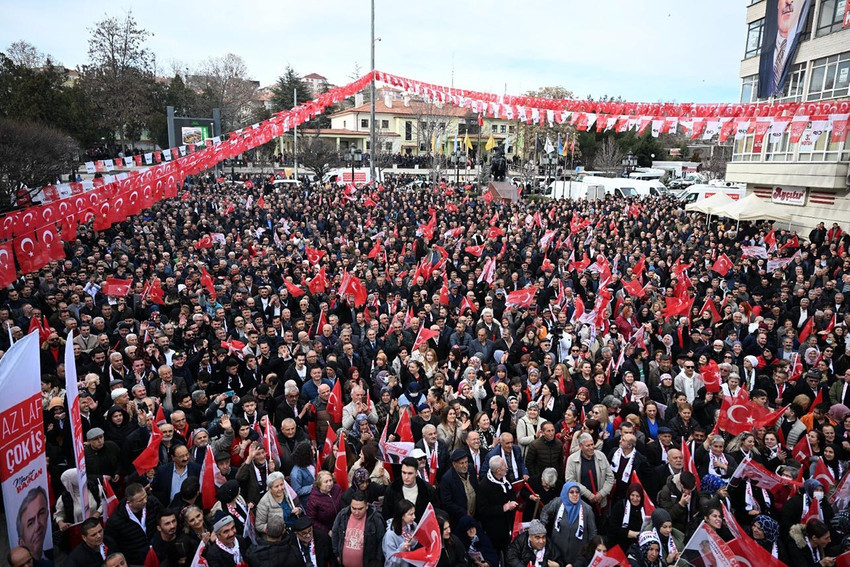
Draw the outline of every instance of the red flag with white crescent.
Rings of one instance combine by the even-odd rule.
[[[432,503],[428,503],[426,510],[412,535],[413,539],[421,545],[410,551],[396,553],[392,556],[401,559],[418,567],[436,567],[442,552],[442,531],[438,524]]]

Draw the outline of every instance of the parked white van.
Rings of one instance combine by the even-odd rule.
[[[731,199],[736,201],[742,198],[746,195],[746,188],[732,184],[696,184],[687,188],[679,197],[685,204],[687,204],[699,202],[717,193],[722,192],[727,194]]]

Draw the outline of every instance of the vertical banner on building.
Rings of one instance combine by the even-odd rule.
[[[25,544],[37,559],[43,558],[45,550],[52,549],[46,456],[40,378],[40,352],[38,331],[34,331],[14,344],[0,360],[0,443],[0,482],[3,494],[10,548]]]
[[[767,0],[759,65],[758,88],[758,98],[764,98],[781,94],[806,22],[811,0],[789,2],[781,0]]]
[[[66,398],[68,406],[68,413],[70,421],[74,454],[77,472],[82,509],[82,517],[80,521],[86,520],[90,516],[87,480],[86,465],[84,455],[84,441],[80,411],[79,385],[74,356],[73,341],[73,335],[69,335],[66,344],[64,359],[66,378]]]

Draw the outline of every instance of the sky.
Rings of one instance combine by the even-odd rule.
[[[685,0],[597,0],[593,1],[555,0],[436,0],[407,2],[376,0],[376,68],[387,72],[431,83],[494,93],[520,94],[545,86],[562,86],[574,92],[575,98],[613,96],[636,102],[731,102],[739,99],[740,86],[739,69],[746,41],[746,3],[742,0],[718,0],[708,3]],[[207,58],[234,53],[245,60],[250,77],[269,87],[289,64],[300,74],[319,73],[336,85],[348,83],[358,67],[363,74],[369,69],[370,3],[364,0],[277,1],[263,0],[199,0],[131,2],[124,0],[39,0],[32,2],[0,0],[0,51],[16,40],[25,40],[70,69],[87,63],[89,29],[106,16],[123,18],[130,10],[140,26],[153,33],[147,45],[155,53],[159,74],[168,75],[176,68],[192,70]]]

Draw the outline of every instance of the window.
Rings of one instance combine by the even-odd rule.
[[[506,125],[502,124],[500,127],[500,133],[503,133],[503,135],[506,131]]]
[[[798,161],[838,161],[840,142],[831,142],[831,130],[827,127],[819,136],[817,140],[814,144],[804,145],[803,142],[811,132],[811,130],[815,124],[810,123],[803,135],[803,137],[798,147]]]
[[[755,102],[757,100],[758,80],[758,75],[753,75],[742,78],[742,85],[740,102],[747,103]]]
[[[371,149],[371,142],[367,140],[365,144],[366,144],[366,149],[367,151]]]
[[[820,10],[816,31],[816,36],[820,36],[841,30],[842,28],[846,2],[845,0],[823,0]]]
[[[783,91],[781,94],[774,97],[774,102],[799,102],[803,100],[803,94],[805,79],[806,63],[799,63],[792,66],[788,73]]]
[[[367,119],[361,119],[360,124],[361,128],[369,128],[369,120]]]
[[[385,150],[389,152],[391,152],[393,148],[392,142],[386,142],[385,145]]]
[[[812,61],[812,70],[808,96],[808,100],[818,100],[838,98],[847,96],[850,83],[850,51],[840,54]]]
[[[405,136],[404,140],[408,141],[412,140],[412,136],[413,124],[411,121],[406,121],[405,124],[405,132],[404,136]]]
[[[381,128],[384,129],[388,129],[389,127],[389,120],[381,120]]]
[[[498,125],[494,124],[491,127],[491,132],[494,133],[498,133]]]
[[[510,125],[508,128],[508,132],[510,133],[514,133],[515,129],[515,127],[514,125]]]
[[[763,18],[750,23],[748,27],[745,54],[745,58],[750,58],[759,54],[761,48],[764,23],[764,19]]]
[[[793,158],[793,149],[789,142],[789,132],[787,131],[782,134],[774,136],[769,133],[765,136],[765,143],[767,147],[766,156],[766,161],[791,161]]]
[[[754,134],[748,134],[741,139],[734,141],[732,161],[760,161],[760,152],[755,151],[754,144]]]

